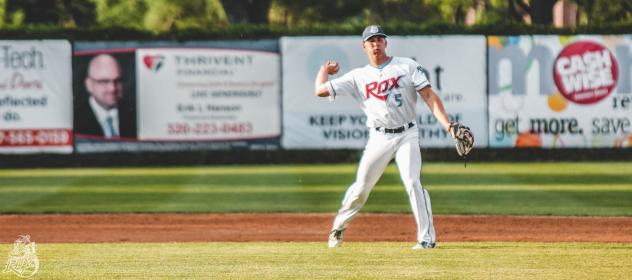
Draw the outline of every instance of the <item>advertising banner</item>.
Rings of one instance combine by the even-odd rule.
[[[241,149],[278,149],[281,130],[280,103],[280,61],[278,53],[278,42],[274,40],[250,41],[140,42],[76,42],[75,47],[75,106],[76,148],[78,152],[141,151],[220,150]]]
[[[65,40],[24,40],[22,41],[0,41],[0,111],[0,153],[71,153],[73,147],[72,128],[72,103],[71,44]]]
[[[77,50],[78,47],[82,47],[82,43],[76,43],[73,60],[74,112],[75,144],[78,152],[91,151],[115,151],[124,150],[136,144],[137,135],[136,96],[135,49],[110,47],[93,49]]]
[[[582,35],[570,36],[547,35],[537,36],[488,37],[489,63],[489,85],[490,89],[489,104],[489,135],[490,147],[536,147],[553,148],[632,147],[632,42],[629,36]]]
[[[356,149],[363,148],[368,138],[368,130],[365,124],[366,117],[355,100],[348,97],[339,97],[333,102],[314,96],[314,80],[319,67],[327,60],[337,60],[341,66],[340,72],[329,79],[336,78],[353,69],[365,66],[368,62],[367,56],[362,48],[362,42],[359,36],[346,36],[338,37],[282,37],[281,42],[283,61],[283,129],[282,146],[287,149]],[[387,54],[413,58],[425,68],[429,80],[433,88],[441,97],[452,120],[462,122],[471,127],[477,137],[476,146],[487,146],[486,82],[485,36],[388,36]],[[420,97],[417,106],[418,115],[416,120],[420,134],[421,147],[451,147],[453,143],[446,130],[441,127]]]
[[[139,79],[139,140],[222,140],[272,138],[280,136],[280,127],[279,94],[280,62],[278,53],[235,49],[162,49],[137,49],[137,71]]]

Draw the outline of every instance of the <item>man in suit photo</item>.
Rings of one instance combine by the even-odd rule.
[[[109,54],[99,54],[92,58],[88,64],[87,71],[84,81],[84,85],[88,95],[87,102],[81,102],[77,107],[75,113],[75,130],[77,134],[101,137],[110,139],[123,137],[136,138],[136,125],[133,111],[120,105],[124,96],[124,90],[122,73],[120,64],[115,57]]]

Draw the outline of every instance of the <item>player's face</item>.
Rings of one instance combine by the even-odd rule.
[[[385,37],[381,36],[374,36],[363,42],[363,47],[367,55],[374,57],[380,57],[386,55],[385,53],[385,49],[387,45],[387,42]]]

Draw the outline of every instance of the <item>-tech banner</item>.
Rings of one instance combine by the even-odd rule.
[[[67,40],[25,40],[23,41],[0,41],[0,99],[0,153],[71,153],[73,149],[72,100],[71,45]]]

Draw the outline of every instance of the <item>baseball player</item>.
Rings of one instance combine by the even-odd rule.
[[[442,102],[432,88],[420,65],[412,59],[386,55],[387,36],[381,26],[369,25],[362,33],[362,47],[368,58],[370,64],[352,70],[341,77],[331,80],[327,76],[335,74],[339,71],[339,64],[335,61],[327,61],[320,69],[315,80],[315,95],[328,98],[332,101],[339,96],[350,96],[356,100],[367,117],[366,124],[370,130],[368,142],[365,147],[359,164],[355,181],[347,190],[339,210],[334,220],[328,243],[329,248],[341,246],[344,231],[365,203],[372,189],[381,176],[390,161],[394,158],[396,162],[411,205],[418,232],[418,242],[412,249],[428,249],[436,247],[436,240],[429,194],[421,185],[420,176],[422,160],[420,150],[419,133],[417,128],[415,106],[420,95],[441,125],[450,132],[450,123]]]

